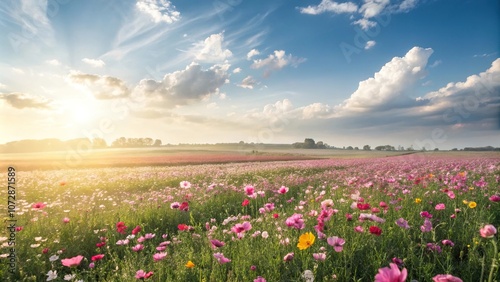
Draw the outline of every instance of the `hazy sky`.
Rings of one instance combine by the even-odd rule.
[[[293,143],[307,137],[336,146],[356,146],[385,144],[443,149],[468,146],[500,145],[500,9],[498,0],[354,0],[349,2],[325,0],[171,0],[84,0],[6,0],[0,7],[0,143],[22,139],[102,137],[110,142],[119,137],[148,137],[161,139],[165,143],[201,143],[234,142]]]

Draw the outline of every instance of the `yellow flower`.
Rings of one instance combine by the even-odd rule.
[[[185,265],[185,267],[190,268],[196,267],[195,266],[195,265],[192,261],[188,261]]]
[[[420,204],[422,201],[422,199],[420,198],[416,198],[415,201],[415,203]]]
[[[315,236],[310,232],[308,232],[303,234],[299,237],[299,241],[297,245],[297,246],[300,250],[304,250],[308,248],[313,245],[313,244],[315,240]]]
[[[475,189],[475,188],[471,186],[470,188],[469,186],[469,190],[471,190],[471,191]]]
[[[467,205],[469,202],[467,200],[463,200],[463,204]]]
[[[476,202],[472,201],[468,203],[468,207],[472,209],[476,207],[477,206]]]
[[[431,172],[428,176],[430,178],[434,178],[434,176]]]

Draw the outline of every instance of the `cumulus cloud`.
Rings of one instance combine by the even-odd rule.
[[[344,13],[352,13],[357,11],[358,7],[355,3],[351,2],[338,3],[330,0],[322,0],[320,4],[306,7],[299,8],[300,13],[313,15],[317,15],[322,13],[329,12],[337,14]]]
[[[254,87],[257,83],[253,78],[252,76],[248,76],[244,78],[241,83],[237,85],[237,86],[248,89],[253,89]]]
[[[0,99],[5,100],[6,103],[13,107],[17,109],[31,108],[40,109],[49,109],[51,101],[43,97],[30,95],[28,94],[15,92],[11,93],[0,94]]]
[[[286,52],[283,50],[274,50],[274,54],[270,54],[267,58],[254,60],[250,68],[259,69],[264,68],[265,70],[264,76],[267,76],[273,71],[281,69],[288,65],[296,67],[307,59],[295,57],[290,54],[286,55]]]
[[[203,41],[196,44],[193,50],[196,59],[201,61],[214,62],[222,62],[232,56],[232,52],[228,49],[223,49],[223,43],[224,37],[222,32],[217,34],[213,34],[211,35]]]
[[[236,73],[234,74],[239,73],[243,70],[242,69],[238,67],[239,68],[235,68],[233,71],[233,73]]]
[[[136,5],[137,9],[143,13],[147,14],[156,23],[164,22],[170,24],[180,20],[180,12],[177,11],[175,6],[169,1],[163,0],[137,0]]]
[[[416,81],[422,78],[426,75],[425,67],[433,50],[429,48],[414,47],[403,57],[394,57],[391,61],[387,63],[372,77],[359,83],[358,89],[345,102],[341,107],[351,111],[362,112],[373,108],[384,107],[398,107],[402,106],[410,100],[405,94],[408,89],[415,84]]]
[[[100,60],[95,59],[85,58],[81,61],[93,67],[100,68],[104,66],[105,66],[105,62],[99,59]]]
[[[253,49],[247,53],[247,60],[251,60],[252,57],[260,54],[260,53],[257,49]]]
[[[390,2],[389,0],[365,0],[365,2],[361,7],[359,10],[360,13],[362,13],[364,18],[368,19],[376,16],[379,15]]]
[[[158,81],[147,79],[141,80],[134,90],[134,95],[142,95],[149,100],[151,106],[160,107],[172,108],[176,106],[186,105],[198,101],[202,100],[219,93],[219,88],[227,82],[229,77],[228,70],[230,65],[226,64],[222,65],[215,65],[207,69],[203,69],[198,63],[192,63],[183,70],[166,74],[162,80]]]
[[[369,50],[370,49],[376,45],[376,42],[372,40],[368,41],[367,41],[364,48],[365,50]]]
[[[314,103],[302,108],[302,117],[303,119],[322,118],[330,118],[333,113],[333,108],[326,104],[318,103]]]
[[[88,91],[98,99],[107,99],[122,98],[130,96],[130,90],[127,86],[125,82],[118,78],[109,76],[102,76],[94,74],[88,74],[76,72],[71,72],[68,76],[68,80],[73,84],[79,86]]]

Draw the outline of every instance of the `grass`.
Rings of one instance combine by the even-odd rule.
[[[400,267],[408,270],[408,280],[429,281],[438,274],[451,274],[465,281],[478,281],[479,277],[488,278],[493,258],[498,258],[490,244],[498,241],[498,235],[491,239],[481,238],[478,230],[486,224],[500,225],[500,203],[491,201],[489,197],[499,193],[500,158],[488,157],[460,159],[440,156],[415,159],[402,156],[391,158],[349,159],[177,166],[173,167],[144,167],[19,171],[17,175],[17,197],[15,219],[22,230],[16,233],[16,272],[10,275],[8,264],[1,263],[0,281],[46,281],[48,271],[57,271],[56,281],[63,281],[64,275],[75,274],[74,281],[133,281],[138,270],[154,273],[148,281],[252,281],[260,276],[269,281],[304,281],[302,275],[305,270],[312,270],[316,281],[373,281],[378,269],[389,265],[395,257],[404,261]],[[321,211],[332,213],[322,232],[325,237],[339,236],[346,241],[341,252],[336,252],[315,230]],[[316,240],[310,248],[301,251],[297,247],[298,237],[306,232],[314,233]],[[295,213],[303,215],[304,228],[300,230],[287,226],[286,219]],[[251,227],[240,240],[231,229],[236,223],[250,222]],[[61,259],[77,256],[85,256],[79,267],[70,268],[62,265]],[[420,214],[423,210],[431,213],[432,231],[421,232],[424,221]],[[153,256],[163,241],[168,255],[162,261],[154,261]],[[125,245],[116,245],[121,240],[125,240],[136,225],[143,229]],[[371,206],[369,210],[363,211],[352,205],[358,196]],[[155,237],[142,242],[144,249],[138,252],[131,250],[146,233]],[[189,202],[189,212],[171,208],[173,202]],[[261,193],[254,198],[247,195],[243,189],[250,184]],[[376,215],[382,221],[358,220],[362,213]],[[213,255],[219,252],[232,261],[221,265]],[[222,240],[226,244],[216,250],[211,247],[210,239]],[[116,222],[122,222],[128,227],[124,235],[116,231]],[[379,236],[368,233],[370,226],[379,226],[383,233]],[[92,256],[104,253],[104,258],[90,267]],[[395,222],[402,217],[411,228],[400,228]],[[326,253],[325,261],[314,260],[313,253]],[[190,181],[190,189],[180,188],[180,181]],[[322,207],[322,201],[332,199],[333,207]],[[191,226],[190,230],[179,231],[179,223]],[[274,204],[274,210],[262,212],[266,204]],[[32,208],[38,201],[47,204],[41,209]],[[284,256],[293,252],[295,257],[290,261],[284,261]],[[5,239],[0,253],[9,254]],[[285,194],[276,193],[281,186],[289,188]],[[434,209],[439,202],[446,206],[442,211]],[[443,239],[452,240],[453,246],[442,244]],[[192,269],[185,266],[188,260],[196,264]],[[493,277],[498,280],[498,269],[493,269]],[[355,226],[361,226],[364,232],[355,232]],[[0,236],[10,236],[5,227]],[[477,206],[469,209],[469,202],[475,202]],[[6,206],[2,206],[2,214],[7,215]],[[455,198],[449,197],[450,190],[454,192]],[[63,218],[69,218],[69,223],[63,223]],[[241,205],[246,198],[249,205]]]

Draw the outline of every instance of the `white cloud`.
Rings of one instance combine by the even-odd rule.
[[[265,76],[268,76],[272,71],[279,70],[288,65],[295,66],[295,67],[307,59],[302,58],[294,57],[290,54],[286,55],[285,50],[274,50],[274,54],[270,54],[267,58],[263,59],[254,60],[251,68],[257,69],[264,68],[265,70]]]
[[[438,66],[443,62],[440,60],[436,60],[436,61],[428,67],[433,68]]]
[[[23,93],[19,93],[10,93],[0,94],[0,99],[5,100],[7,104],[17,109],[31,108],[40,109],[49,109],[51,101],[43,97],[30,95]]]
[[[342,107],[352,111],[365,111],[371,108],[382,107],[389,107],[403,103],[409,98],[404,95],[406,90],[410,88],[416,81],[424,77],[426,73],[425,69],[428,59],[433,52],[430,48],[425,49],[420,47],[414,47],[403,57],[394,57],[391,61],[387,63],[372,77],[359,83],[358,89],[347,99]]]
[[[207,110],[208,109],[217,109],[218,107],[217,103],[215,102],[213,102],[206,105]]]
[[[303,119],[322,118],[326,118],[330,117],[333,113],[333,109],[328,105],[320,103],[314,103],[302,108],[302,117]]]
[[[57,59],[54,59],[50,60],[46,60],[45,62],[48,64],[55,66],[60,66],[61,64]]]
[[[272,104],[268,104],[264,106],[262,113],[265,117],[272,117],[279,116],[285,114],[286,114],[294,109],[292,102],[288,99],[284,99],[283,101],[277,101],[276,103]]]
[[[238,67],[239,68],[235,68],[233,71],[233,73],[236,73],[234,74],[239,73],[243,70],[242,69]]]
[[[390,2],[389,0],[365,0],[365,2],[361,7],[359,10],[360,13],[362,13],[364,18],[368,19],[376,16],[379,15]]]
[[[247,76],[242,80],[241,84],[238,84],[239,87],[250,89],[253,89],[257,82],[251,77],[253,76]]]
[[[180,12],[177,11],[175,7],[170,1],[162,0],[138,0],[136,4],[137,9],[142,12],[150,16],[152,20],[156,23],[164,22],[170,24],[176,22],[180,19]]]
[[[88,74],[76,72],[71,72],[68,76],[68,80],[74,85],[79,87],[89,92],[98,99],[107,99],[122,98],[130,96],[130,90],[127,86],[125,82],[118,78],[113,77],[109,76],[103,76],[92,74]]]
[[[363,30],[367,30],[371,28],[376,26],[377,24],[376,22],[368,20],[368,19],[363,18],[353,22],[353,24],[355,24],[359,25],[362,29]]]
[[[376,45],[376,42],[372,40],[368,41],[367,41],[365,46],[364,48],[365,50],[369,50],[370,49]]]
[[[151,106],[156,107],[162,107],[171,108],[197,102],[219,93],[219,88],[227,82],[229,76],[228,71],[230,65],[214,65],[208,69],[204,69],[198,64],[192,63],[183,70],[166,74],[162,80],[158,81],[145,79],[141,81],[134,90],[134,95],[142,95],[149,100]]]
[[[322,0],[320,4],[315,6],[311,6],[299,8],[299,11],[304,14],[316,15],[327,12],[331,12],[336,14],[345,13],[352,13],[357,11],[358,7],[355,3],[351,2],[338,3],[330,0]]]
[[[419,0],[404,0],[404,1],[400,3],[399,8],[400,11],[408,11],[412,9],[417,5],[418,1]]]
[[[211,62],[222,62],[232,56],[232,52],[228,49],[223,49],[223,43],[224,37],[222,32],[217,34],[213,34],[211,35],[203,41],[196,44],[193,51],[197,60]]]
[[[247,60],[251,60],[252,57],[256,55],[259,55],[260,53],[257,49],[253,49],[247,53]]]
[[[100,68],[104,66],[105,66],[105,62],[101,60],[92,59],[88,58],[85,58],[81,61],[93,67]]]

